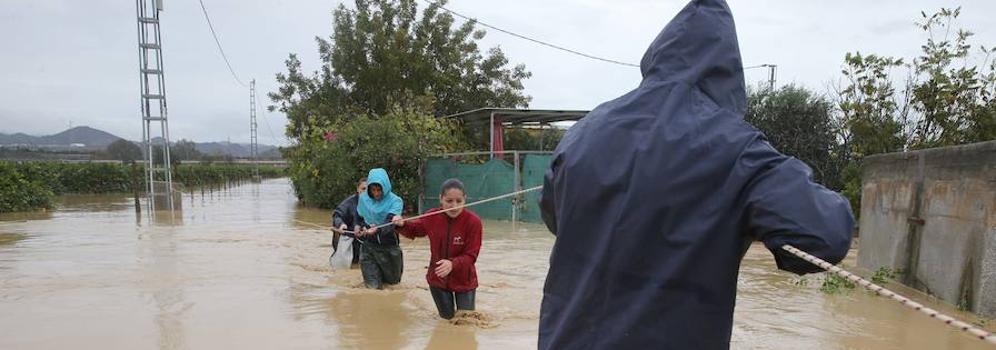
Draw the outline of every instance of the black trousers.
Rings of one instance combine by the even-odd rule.
[[[475,300],[476,290],[472,290],[467,292],[454,292],[444,289],[434,287],[430,287],[430,291],[437,308],[440,317],[447,319],[451,319],[455,314],[455,309],[470,311],[475,309]]]
[[[367,288],[376,289],[382,289],[385,284],[391,285],[400,283],[403,271],[403,253],[399,246],[395,245],[391,246],[383,246],[370,243],[361,245],[360,264],[361,272],[365,284]]]

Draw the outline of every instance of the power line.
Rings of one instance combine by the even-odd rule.
[[[278,142],[280,141],[276,138],[268,121],[268,116],[270,113],[268,109],[264,108],[259,99],[256,99],[256,103],[264,113],[264,117],[262,119],[264,120],[264,124],[266,125],[271,138],[274,142]]]
[[[451,14],[469,21],[473,21],[480,25],[506,34],[552,48],[587,58],[624,66],[640,68],[640,65],[600,57],[584,53],[557,45],[535,39],[490,25],[473,18],[458,13],[447,8],[432,0],[422,0],[431,5],[435,5],[439,8]]]
[[[233,77],[237,83],[244,87],[249,87],[241,81],[235,72],[228,58],[223,49],[219,39],[214,28],[205,6],[203,0],[199,0],[200,5],[202,9],[203,13],[218,49],[228,68]]]

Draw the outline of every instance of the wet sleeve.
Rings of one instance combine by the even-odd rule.
[[[422,218],[409,221],[405,222],[403,227],[398,228],[398,232],[402,235],[409,238],[414,239],[420,237],[425,237],[428,233],[427,228]]]
[[[559,164],[559,156],[555,156],[555,158],[546,172],[543,183],[540,196],[539,203],[541,217],[550,232],[557,236],[556,209],[554,199],[555,199],[553,181],[556,169]]]
[[[350,198],[345,199],[333,210],[333,218],[332,223],[333,227],[338,227],[342,224],[345,224],[345,218],[350,215],[353,210],[352,206],[350,202]],[[346,228],[350,230],[353,228]]]
[[[396,215],[401,215],[403,211],[404,205],[403,199],[399,196],[393,195],[396,199],[391,202],[391,206],[389,210],[390,213]]]
[[[471,223],[468,228],[466,247],[463,253],[451,259],[454,265],[454,270],[466,271],[469,266],[475,264],[478,257],[481,245],[482,235],[482,230],[483,230],[481,222],[478,220]]]
[[[391,201],[391,206],[389,209],[389,214],[385,218],[384,224],[390,223],[394,217],[401,214],[403,210],[403,201],[400,196],[393,195],[396,199]],[[388,225],[377,229],[377,236],[394,236],[396,231],[394,225]]]
[[[372,226],[368,224],[367,224],[365,220],[362,216],[357,215],[355,219],[354,226],[359,226],[360,229],[366,229]],[[354,228],[350,227],[349,229],[351,230]]]
[[[752,174],[745,190],[747,228],[750,235],[763,242],[774,255],[778,268],[798,274],[818,272],[823,270],[785,251],[781,247],[787,244],[834,264],[840,262],[848,252],[854,227],[854,220],[848,201],[840,195],[812,181],[810,168],[798,159],[785,156],[773,149],[766,141],[758,139],[745,149],[738,165],[742,171]]]
[[[389,225],[378,228],[376,235],[384,237],[394,236],[396,230],[394,225]],[[391,213],[386,216],[385,223],[390,223],[395,215],[395,214]]]

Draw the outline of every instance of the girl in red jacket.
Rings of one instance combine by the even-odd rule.
[[[397,216],[392,220],[399,229],[399,233],[409,238],[428,237],[431,251],[430,266],[426,278],[440,317],[450,320],[455,314],[455,309],[464,310],[475,310],[475,291],[478,285],[475,265],[480,248],[482,237],[482,225],[479,217],[471,211],[460,208],[406,222]],[[440,196],[440,208],[434,208],[427,212],[436,212],[464,205],[466,198],[463,183],[456,179],[449,179],[443,183]]]

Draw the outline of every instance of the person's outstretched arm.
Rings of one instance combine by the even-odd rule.
[[[428,231],[423,219],[417,219],[409,221],[405,221],[401,215],[392,217],[392,221],[397,228],[397,232],[403,236],[412,239],[420,237],[424,237],[428,235]]]
[[[844,197],[812,181],[810,168],[800,160],[780,154],[768,142],[758,138],[748,145],[741,155],[736,169],[751,175],[743,196],[746,201],[746,221],[749,234],[762,242],[774,254],[778,268],[798,274],[818,272],[823,270],[783,250],[781,246],[788,244],[834,264],[839,262],[848,254],[854,227],[854,220],[849,203]]]

